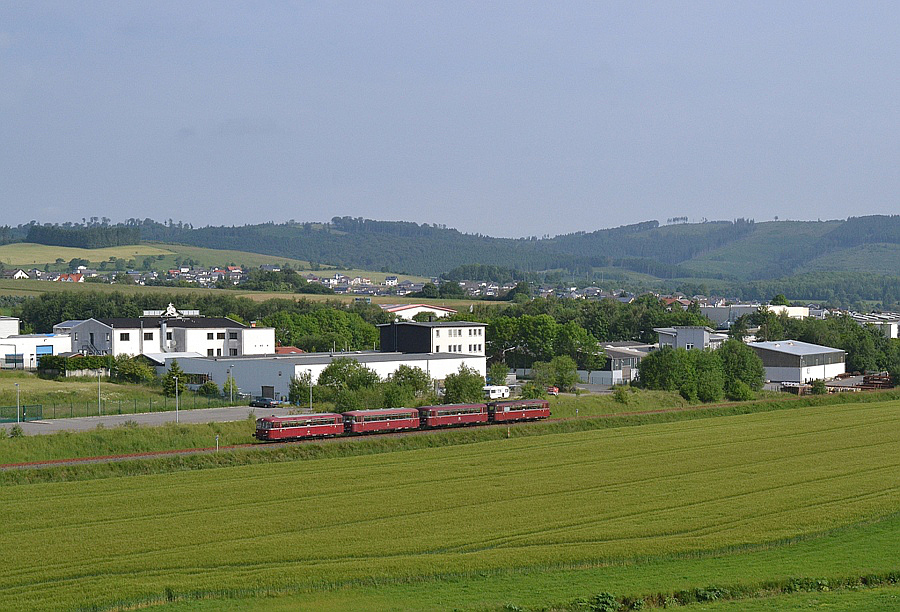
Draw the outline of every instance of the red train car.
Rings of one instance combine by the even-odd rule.
[[[321,413],[319,414],[305,414],[282,417],[264,417],[257,419],[256,432],[255,436],[258,440],[269,441],[309,438],[342,434],[345,430],[342,415],[333,413]]]
[[[345,433],[362,433],[382,431],[394,431],[418,428],[420,424],[419,411],[415,409],[401,408],[350,411],[343,413]]]
[[[457,404],[453,405],[427,406],[419,408],[421,427],[435,427],[465,425],[480,423],[488,423],[489,416],[487,404]]]
[[[515,400],[517,401],[499,402],[495,402],[488,404],[492,422],[499,423],[548,418],[550,414],[549,402],[545,400]]]

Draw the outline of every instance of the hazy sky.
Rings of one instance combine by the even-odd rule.
[[[197,225],[328,219],[345,215],[446,224],[465,231],[504,236],[556,234],[670,217],[823,219],[900,211],[900,2],[761,2],[350,2],[52,2],[4,0],[0,9],[0,224],[76,220],[87,217],[176,219]]]

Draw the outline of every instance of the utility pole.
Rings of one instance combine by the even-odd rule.
[[[177,375],[173,377],[175,384],[175,401],[176,423],[180,422],[179,421],[179,408],[178,379]]]

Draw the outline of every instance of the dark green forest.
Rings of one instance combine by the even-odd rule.
[[[49,224],[45,225],[30,225],[24,241],[39,244],[92,249],[98,248],[138,244],[141,239],[139,228],[119,225],[98,225],[83,227],[66,227]]]

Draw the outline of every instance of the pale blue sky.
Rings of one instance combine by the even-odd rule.
[[[326,220],[338,215],[447,224],[465,231],[508,236],[555,234],[686,215],[693,220],[743,217],[813,219],[900,211],[900,2],[760,2],[575,3],[471,2],[50,2],[6,0],[0,10],[0,224],[74,220],[89,216],[172,218],[200,225],[293,220]]]

